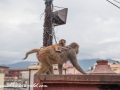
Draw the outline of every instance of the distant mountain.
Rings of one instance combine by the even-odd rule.
[[[34,62],[26,61],[24,62],[20,62],[12,64],[4,65],[6,66],[10,68],[10,69],[21,68],[28,68],[28,66],[31,65],[29,64]]]
[[[83,59],[85,60],[80,60],[78,61],[80,66],[82,67],[80,68],[83,68],[86,72],[89,68],[90,67],[94,66],[94,64],[95,64],[97,60],[103,60],[101,59]],[[109,63],[110,62],[115,62],[117,60],[107,59]]]
[[[82,69],[86,71],[90,68],[89,67],[95,66],[93,65],[95,64],[97,60],[102,60],[100,59],[86,59],[82,60],[78,60],[78,62],[81,67],[82,68],[84,68]],[[27,67],[31,64],[29,63],[33,63],[35,62],[26,61],[24,62],[20,62],[12,64],[4,65],[5,66],[10,67],[10,69],[19,68],[29,68]],[[117,60],[107,59],[109,62],[115,62]]]

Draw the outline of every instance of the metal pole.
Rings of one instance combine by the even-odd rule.
[[[51,7],[52,1],[53,0],[45,0],[45,6],[46,4],[45,13],[44,27],[43,40],[43,46],[47,46],[52,45],[52,38],[53,40],[52,33],[52,20],[51,13],[52,11],[51,9],[52,5]]]

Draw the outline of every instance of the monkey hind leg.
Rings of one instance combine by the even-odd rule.
[[[54,74],[53,66],[52,66],[49,68],[50,74]]]
[[[58,64],[58,68],[59,74],[62,74],[63,64]]]
[[[50,66],[45,63],[41,63],[41,65],[37,72],[36,71],[35,75],[41,74],[45,74],[48,70],[49,71]]]

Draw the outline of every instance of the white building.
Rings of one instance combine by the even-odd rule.
[[[37,71],[39,67],[39,63],[31,63],[29,67],[28,66],[29,70],[29,85],[33,85],[34,83],[34,75]],[[33,87],[29,87],[29,90],[33,90]]]
[[[4,86],[4,73],[0,73],[0,90],[4,90],[4,87],[1,86]]]

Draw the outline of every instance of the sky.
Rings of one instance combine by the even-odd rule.
[[[105,0],[54,0],[52,5],[56,6],[63,7],[68,9],[67,21],[65,25],[63,25],[55,27],[55,30],[57,41],[60,39],[66,39],[67,43],[65,44],[68,45],[73,42],[80,44],[79,53],[77,56],[78,60],[89,59],[97,58],[106,59],[110,59],[119,60],[120,62],[120,9],[111,4]],[[36,48],[40,48],[43,44],[43,32],[44,14],[41,18],[42,13],[44,13],[45,5],[45,1],[43,0],[0,0],[0,64],[10,64],[18,62],[21,62],[23,57],[24,57],[26,52],[32,49]],[[35,62],[37,61],[36,56],[35,54],[31,54],[26,60],[27,61],[31,61]],[[114,0],[109,0],[111,1],[117,5],[120,6],[120,4],[115,2]],[[60,8],[54,7],[54,10],[58,10],[63,8]],[[55,44],[55,42],[53,39],[53,44]]]

